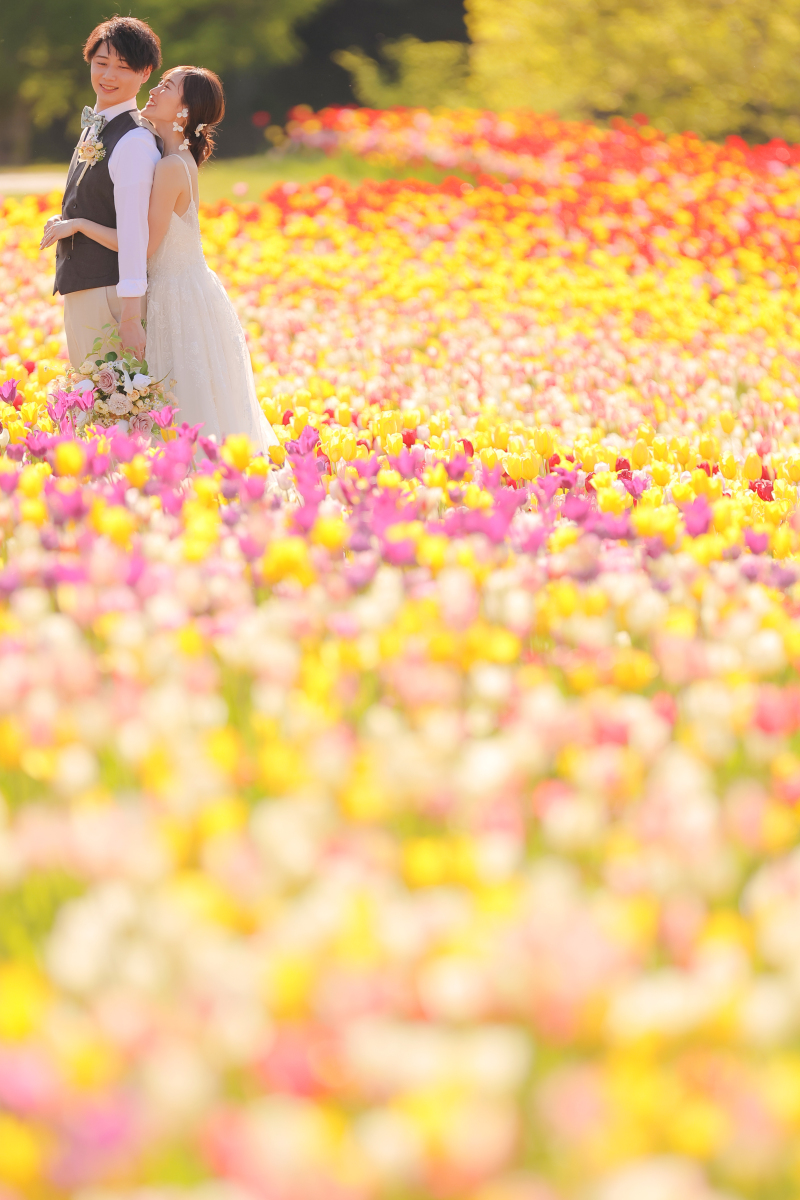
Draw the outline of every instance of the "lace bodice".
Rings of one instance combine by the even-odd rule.
[[[165,273],[175,276],[188,269],[207,268],[204,259],[197,209],[193,197],[186,212],[181,216],[172,212],[167,232],[162,242],[148,264],[148,273],[150,281]]]

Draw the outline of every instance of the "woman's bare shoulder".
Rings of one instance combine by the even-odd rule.
[[[178,159],[178,155],[171,153],[161,158],[155,169],[155,176],[167,181],[174,177],[176,179],[185,179],[185,172]]]

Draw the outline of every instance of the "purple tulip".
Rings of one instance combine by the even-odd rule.
[[[549,505],[556,493],[562,485],[560,477],[553,475],[548,475],[534,480],[533,489],[539,499],[545,506]]]
[[[15,379],[8,379],[0,388],[0,400],[12,405],[17,409],[21,406],[22,400],[18,392],[18,385],[19,381]]]
[[[578,496],[569,495],[565,497],[562,507],[562,513],[567,519],[572,520],[580,524],[586,520],[592,510],[590,502],[587,500]]]
[[[217,463],[219,456],[219,447],[216,442],[209,438],[200,436],[198,441],[204,452],[208,460],[213,463]]]
[[[266,483],[265,476],[253,475],[248,477],[244,477],[241,482],[240,494],[242,498],[248,501],[253,502],[260,500],[264,494]]]
[[[167,427],[172,423],[173,417],[176,411],[171,406],[167,405],[159,410],[153,410],[153,418],[156,425],[163,429]]]
[[[745,544],[752,554],[757,555],[763,554],[767,549],[769,542],[769,538],[767,533],[758,533],[748,528],[745,532]]]
[[[713,515],[705,496],[701,495],[683,510],[683,514],[686,531],[691,537],[697,537],[707,533],[712,521]]]
[[[416,557],[415,543],[410,539],[403,539],[398,541],[384,541],[382,549],[383,556],[386,562],[396,566],[404,566],[413,563]]]

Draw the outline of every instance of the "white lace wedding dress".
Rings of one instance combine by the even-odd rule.
[[[177,380],[173,390],[180,409],[179,420],[194,425],[202,423],[201,436],[216,435],[218,442],[231,433],[245,433],[264,454],[279,441],[259,407],[247,345],[241,324],[220,280],[204,261],[198,215],[188,165],[180,158],[189,178],[191,201],[184,215],[172,214],[165,238],[148,263],[146,358],[150,374],[154,379]]]

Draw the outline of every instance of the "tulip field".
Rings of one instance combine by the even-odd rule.
[[[206,257],[226,284],[248,334],[260,402],[281,440],[266,459],[238,435],[219,446],[178,420],[159,440],[54,420],[51,393],[71,387],[51,254],[37,245],[59,196],[6,199],[0,206],[0,1200],[798,1200],[800,1188],[800,147],[661,135],[644,120],[600,129],[531,113],[295,110],[286,142],[402,167],[421,163],[456,172],[439,183],[400,179],[278,184],[259,201],[202,208]]]

